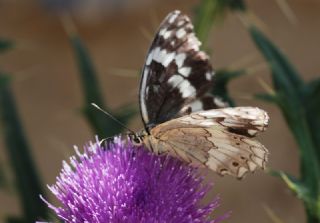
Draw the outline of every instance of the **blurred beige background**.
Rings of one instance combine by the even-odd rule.
[[[83,102],[77,68],[69,42],[58,17],[53,13],[49,12],[34,1],[5,0],[0,2],[0,36],[15,40],[17,47],[0,57],[0,69],[11,73],[13,77],[13,90],[24,126],[31,145],[36,163],[45,184],[52,184],[61,167],[61,161],[73,153],[72,145],[81,145],[94,137],[86,121],[79,111]],[[162,18],[171,10],[180,9],[192,16],[193,7],[199,2],[195,0],[157,1],[121,1],[123,5],[105,4],[104,8],[100,5],[102,1],[91,1],[95,4],[85,4],[75,10],[75,23],[93,58],[106,101],[114,108],[130,102],[137,103],[137,95],[139,79],[135,72],[141,68],[151,40],[146,38],[145,31],[153,35]],[[257,76],[268,81],[269,70],[261,65],[262,59],[252,43],[246,31],[235,15],[229,15],[224,23],[215,27],[208,42],[213,52],[212,61],[215,68],[221,68],[229,65],[250,67],[258,65],[259,69],[255,74],[241,78],[233,82],[230,87],[232,94],[240,105],[256,105],[268,111],[271,117],[270,129],[259,138],[270,150],[270,168],[283,170],[298,175],[298,154],[295,143],[284,122],[278,109],[268,104],[257,101],[244,99],[254,93],[264,91],[258,83]],[[283,13],[276,1],[261,1],[248,0],[248,6],[260,19],[267,34],[289,57],[307,81],[319,75],[320,1],[314,0],[287,0],[296,17],[296,23],[291,23]],[[214,194],[220,194],[222,202],[217,214],[232,210],[232,217],[226,222],[256,222],[263,223],[272,222],[263,206],[268,206],[285,222],[296,223],[305,221],[303,206],[279,180],[260,171],[253,175],[248,175],[245,180],[239,181],[227,177],[221,178],[213,174],[207,177],[215,182]],[[0,218],[9,214],[19,214],[19,207],[13,191],[0,193]],[[142,127],[139,117],[131,122],[130,127],[137,130]],[[0,153],[1,162],[7,163],[2,142]],[[248,62],[248,58],[256,59]]]

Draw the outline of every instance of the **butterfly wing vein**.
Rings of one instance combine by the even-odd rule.
[[[230,125],[225,125],[222,117],[229,123],[236,123],[235,128],[238,129],[245,128],[252,125],[254,129],[259,129],[256,131],[263,131],[268,123],[268,117],[264,111],[256,108],[246,107],[232,108],[218,109],[198,112],[160,124],[151,130],[151,136],[146,137],[146,144],[153,148],[153,151],[159,154],[169,154],[195,166],[200,166],[207,167],[222,175],[230,175],[242,178],[248,172],[252,172],[259,168],[264,168],[267,161],[268,152],[262,144],[249,136],[239,134],[229,131]]]
[[[209,93],[214,83],[214,73],[207,54],[199,49],[201,44],[195,35],[190,19],[179,11],[173,11],[162,22],[148,52],[140,83],[139,99],[141,116],[147,133],[143,138],[143,142],[150,150],[159,154],[169,154],[177,157],[193,165],[207,167],[222,175],[228,174],[241,178],[245,173],[253,171],[258,168],[265,168],[268,152],[263,145],[254,139],[257,134],[265,130],[268,124],[268,116],[264,111],[257,108],[247,107],[225,108],[229,105],[219,98]]]

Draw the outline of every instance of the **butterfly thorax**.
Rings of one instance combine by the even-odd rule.
[[[158,144],[157,141],[158,141],[156,137],[155,137],[151,134],[151,128],[149,133],[147,129],[144,129],[140,131],[135,133],[136,132],[132,132],[128,133],[129,138],[132,143],[136,146],[143,146],[150,151],[157,154],[161,154],[163,152],[159,151],[159,148],[161,148],[156,145]]]
[[[142,130],[140,132],[141,135],[150,135],[151,133],[151,129],[157,126],[157,124],[153,123],[148,123],[144,126],[146,127]]]

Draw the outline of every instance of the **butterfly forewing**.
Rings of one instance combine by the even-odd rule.
[[[166,122],[155,127],[151,131],[151,136],[145,137],[145,143],[153,151],[159,154],[167,153],[183,160],[196,166],[205,166],[222,175],[232,175],[239,178],[243,177],[246,172],[252,172],[257,168],[264,168],[267,160],[268,152],[264,146],[256,140],[251,138],[259,132],[264,131],[268,123],[268,115],[261,109],[249,107],[238,107],[236,108],[228,108],[197,112],[175,119]],[[246,134],[236,133],[230,130],[232,129],[236,131],[242,130]],[[251,130],[255,130],[254,134]]]
[[[158,124],[179,116],[192,112],[194,109],[201,110],[205,107],[209,109],[220,107],[212,96],[201,99],[209,90],[212,86],[213,82],[213,72],[207,55],[199,49],[200,43],[193,31],[193,26],[187,16],[178,11],[174,11],[167,16],[162,23],[154,39],[147,55],[146,62],[142,74],[139,97],[141,114],[145,126]],[[198,100],[198,104],[189,105]]]
[[[229,105],[219,98],[208,93],[214,83],[214,74],[207,55],[199,49],[201,43],[195,36],[190,19],[179,11],[174,11],[169,14],[161,24],[148,52],[140,83],[140,90],[139,95],[140,109],[146,132],[145,134],[135,135],[135,139],[141,139],[147,148],[158,154],[170,154],[193,165],[206,167],[222,175],[230,175],[242,178],[246,172],[251,172],[258,168],[264,168],[268,153],[264,146],[253,138],[260,132],[264,131],[268,123],[268,116],[262,109],[247,107],[225,108]]]

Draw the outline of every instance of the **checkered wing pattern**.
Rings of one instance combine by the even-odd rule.
[[[195,36],[190,19],[179,11],[173,11],[163,21],[154,39],[147,55],[146,62],[142,74],[139,97],[141,115],[144,123],[147,129],[156,125],[177,117],[196,111],[222,107],[227,105],[220,100],[207,93],[213,84],[213,77],[214,73],[209,62],[209,58],[204,52],[199,49],[201,43]]]
[[[149,50],[141,77],[139,98],[141,115],[146,129],[143,133],[133,135],[134,142],[142,143],[151,151],[158,154],[169,154],[193,165],[206,167],[222,175],[230,175],[241,178],[248,172],[252,172],[258,168],[264,168],[267,161],[268,152],[264,146],[254,139],[256,134],[265,130],[269,119],[267,113],[258,108],[244,107],[226,108],[228,105],[217,97],[209,94],[208,91],[213,87],[214,79],[214,73],[208,57],[200,48],[200,42],[195,36],[190,19],[179,11],[173,11],[162,22]]]

